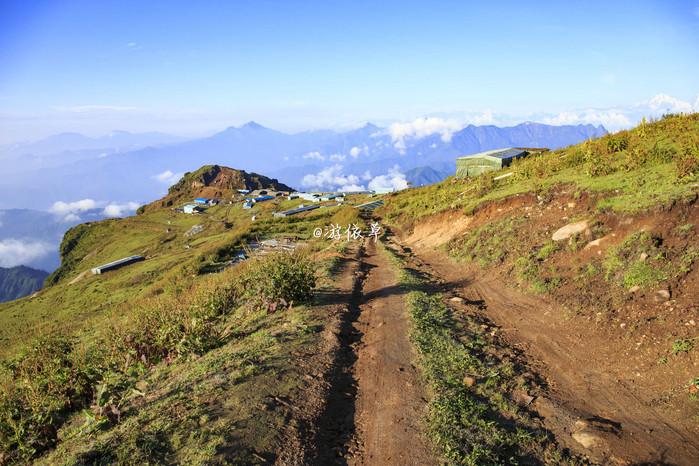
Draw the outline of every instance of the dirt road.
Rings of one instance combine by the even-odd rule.
[[[433,453],[423,425],[426,420],[427,403],[418,371],[413,364],[415,355],[409,339],[409,321],[403,293],[392,266],[374,242],[366,241],[351,258],[347,258],[335,283],[338,288],[325,292],[319,301],[333,314],[322,336],[323,343],[319,354],[298,363],[308,367],[309,385],[296,403],[305,407],[295,415],[296,419],[287,432],[282,452],[276,461],[276,465],[341,465],[364,466],[415,465],[425,466],[441,464]]]
[[[447,282],[460,283],[451,292],[467,299],[483,302],[486,317],[500,327],[510,344],[524,350],[533,365],[548,382],[551,392],[535,400],[533,406],[544,419],[545,426],[555,434],[559,442],[604,464],[651,464],[696,465],[699,460],[699,442],[695,426],[681,424],[673,414],[644,401],[634,389],[632,381],[623,380],[617,375],[618,371],[627,369],[615,343],[567,318],[566,313],[556,305],[509,288],[496,279],[485,276],[467,276],[464,266],[456,263],[443,253],[427,248],[416,248],[414,252],[424,271]],[[586,434],[577,438],[590,445],[584,447],[573,435],[582,431]]]
[[[423,465],[438,464],[432,454],[422,426],[426,416],[426,403],[418,371],[413,364],[415,355],[409,339],[409,322],[403,293],[398,285],[396,276],[384,253],[377,252],[374,241],[368,241],[366,248],[367,275],[362,288],[362,299],[356,327],[362,335],[355,348],[357,357],[354,367],[357,389],[355,422],[356,432],[352,440],[354,457],[348,458],[348,465]]]

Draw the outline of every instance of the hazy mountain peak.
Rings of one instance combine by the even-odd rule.
[[[265,127],[256,122],[252,120],[240,127],[242,128],[259,130],[257,129],[266,129]]]

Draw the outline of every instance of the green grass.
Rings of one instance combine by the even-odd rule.
[[[601,193],[602,197],[597,202],[597,209],[631,213],[645,210],[677,200],[691,197],[699,191],[699,114],[668,116],[658,121],[592,141],[517,161],[510,170],[515,176],[496,181],[492,181],[492,173],[471,179],[450,178],[434,185],[408,190],[388,196],[386,206],[381,210],[389,221],[404,226],[412,226],[423,217],[448,210],[460,210],[469,214],[489,202],[506,198],[518,194],[547,192],[553,189],[566,189],[576,192]],[[627,141],[620,145],[616,142],[622,139]],[[696,160],[696,165],[687,162]]]
[[[461,237],[450,242],[448,248],[450,255],[460,260],[477,263],[482,267],[501,264],[515,251],[519,250],[521,243],[517,235],[518,230],[525,222],[525,217],[509,217],[503,220],[488,223],[481,227],[471,230]]]
[[[36,296],[0,305],[0,360],[11,363],[8,370],[0,366],[0,415],[14,412],[0,430],[0,463],[26,462],[29,458],[48,464],[132,464],[138,462],[209,464],[224,461],[256,463],[278,445],[286,419],[280,410],[258,415],[259,406],[275,396],[291,396],[302,380],[291,352],[311,351],[326,315],[316,306],[303,306],[314,283],[300,284],[296,278],[318,269],[320,281],[331,280],[342,244],[313,238],[312,229],[334,223],[363,225],[352,206],[324,208],[284,220],[271,217],[284,201],[277,199],[246,212],[237,205],[220,204],[199,215],[179,214],[169,208],[150,207],[137,216],[82,225],[67,234],[62,247],[64,262],[47,287]],[[248,241],[286,235],[304,241],[317,261],[301,268],[294,262],[277,261],[267,269],[252,260],[218,274],[200,274],[206,264],[223,263]],[[37,338],[65,338],[70,342],[61,366],[26,377],[12,367],[39,367],[26,358]],[[89,268],[131,254],[143,254],[147,260],[97,277],[89,273]],[[251,275],[231,305],[218,293],[237,283],[237,274]],[[193,237],[184,235],[196,224],[204,229]],[[32,440],[21,432],[34,432],[39,436]],[[55,385],[65,390],[46,391]],[[43,344],[49,349],[62,346]],[[36,404],[28,393],[36,394]]]
[[[694,349],[696,340],[699,340],[699,336],[694,338],[681,339],[674,341],[671,348],[671,354],[676,355],[683,353],[688,353]]]
[[[693,247],[684,250],[679,256],[664,246],[662,240],[644,231],[630,235],[618,246],[610,249],[603,263],[607,280],[614,282],[628,289],[637,286],[641,288],[649,288],[675,277],[688,273],[699,256],[699,251]]]
[[[294,352],[309,350],[314,345],[317,316],[307,308],[297,308],[291,313],[258,313],[233,315],[240,336],[223,346],[208,352],[199,358],[159,366],[140,381],[143,395],[136,395],[125,407],[122,421],[107,428],[96,425],[82,413],[77,413],[60,432],[66,438],[56,449],[40,459],[36,464],[194,464],[262,464],[260,458],[270,458],[281,441],[279,437],[286,422],[284,411],[264,408],[277,397],[291,397],[298,388],[302,378],[296,368]]]

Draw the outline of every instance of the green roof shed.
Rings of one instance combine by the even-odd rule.
[[[523,149],[509,148],[503,148],[469,155],[462,157],[456,159],[456,177],[472,177],[477,176],[485,172],[499,170],[510,165],[514,159],[522,158],[528,156],[529,152]]]

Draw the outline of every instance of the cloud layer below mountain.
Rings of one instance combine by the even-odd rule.
[[[32,263],[45,257],[52,253],[56,250],[57,245],[41,241],[23,240],[10,238],[0,240],[0,267],[12,267]]]

